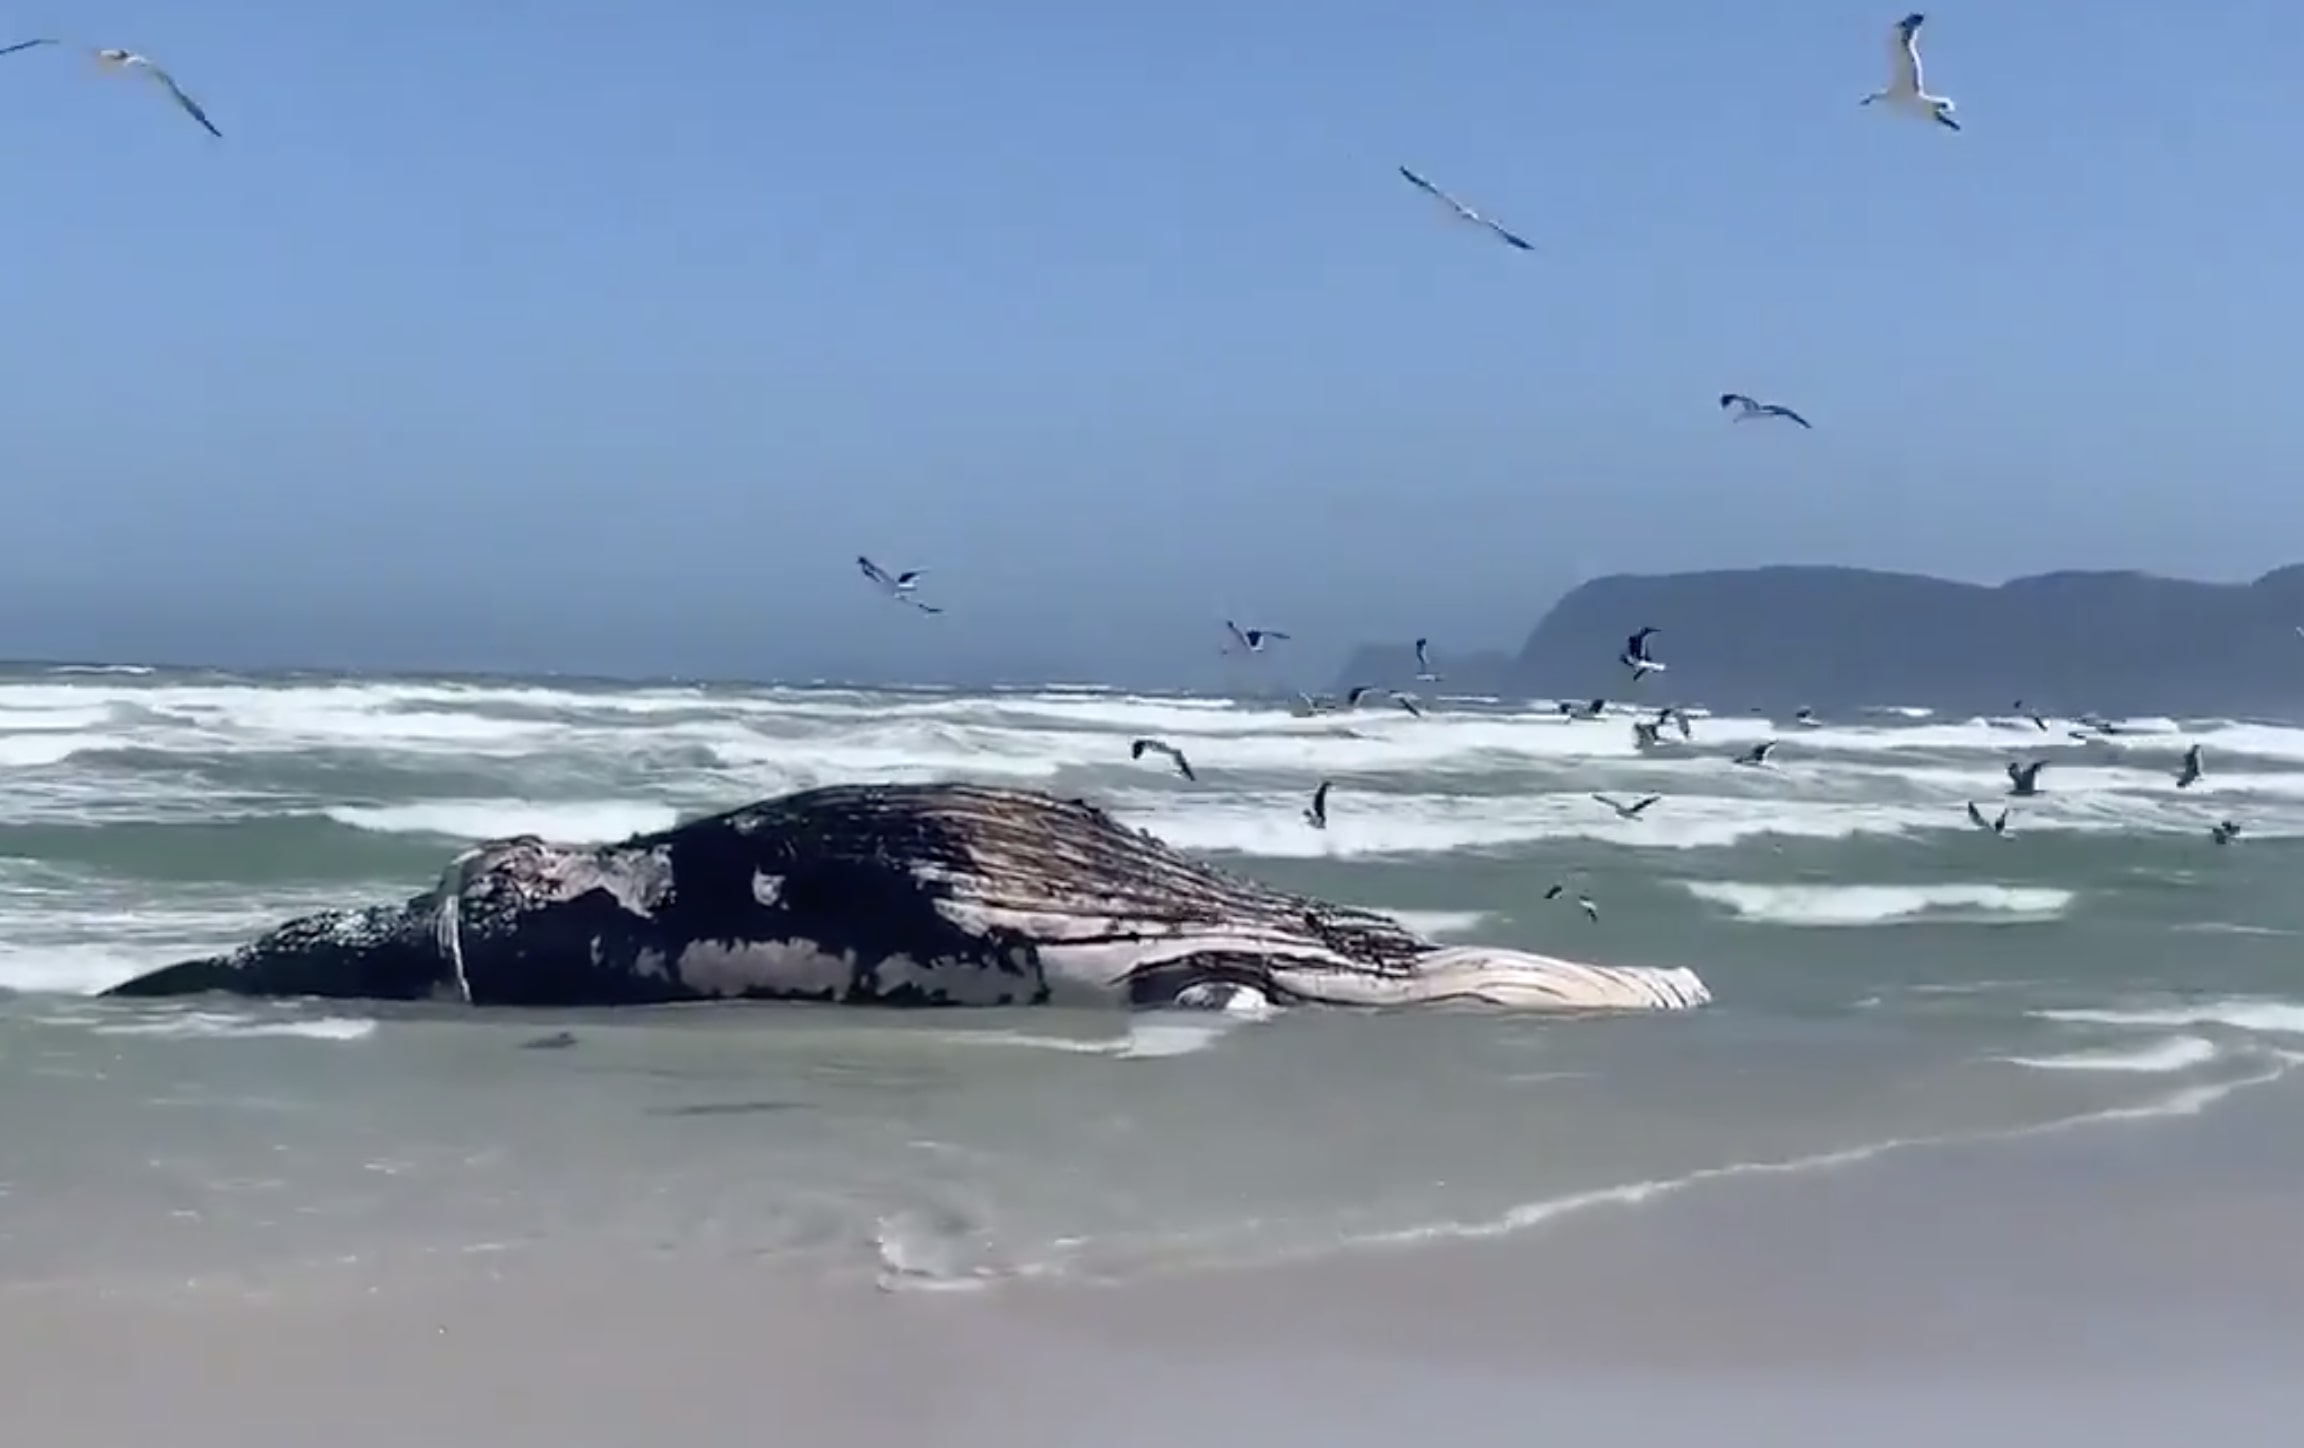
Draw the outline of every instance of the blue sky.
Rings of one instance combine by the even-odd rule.
[[[2304,359],[2304,112],[2292,99],[2304,44],[2274,3],[1958,5],[1930,12],[1930,85],[1960,102],[1960,135],[1866,111],[1895,7],[1809,0],[1603,5],[1274,0],[1094,6],[1053,0],[563,1],[360,6],[122,1],[16,13],[25,33],[136,47],[171,67],[226,134],[214,143],[150,86],[55,49],[0,58],[10,204],[0,231],[0,396],[13,501],[0,536],[0,653],[793,675],[1202,670],[1227,615],[1297,632],[1309,660],[1371,636],[1511,647],[1574,576],[1798,559],[1983,577],[2073,565],[2240,577],[2302,556],[2291,392]],[[1449,223],[1394,173],[1405,162],[1498,215],[1537,244],[1528,256]],[[858,550],[929,575],[949,614],[932,620],[876,599],[851,568]],[[1728,426],[1712,401],[1733,388],[1799,405],[1815,433]]]

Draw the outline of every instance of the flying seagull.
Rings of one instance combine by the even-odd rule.
[[[2217,845],[2228,845],[2242,834],[2242,827],[2236,822],[2225,820],[2217,823],[2211,827],[2210,836]]]
[[[1610,807],[1621,818],[1628,821],[1639,819],[1645,810],[1659,801],[1660,796],[1652,794],[1628,804],[1619,801],[1610,796],[1594,793],[1591,798]]]
[[[1586,894],[1579,892],[1575,897],[1575,902],[1591,921],[1598,922],[1599,915],[1596,905]],[[1546,891],[1544,898],[1547,902],[1553,900],[1563,893],[1564,885],[1556,883]]]
[[[1428,655],[1428,638],[1420,637],[1413,642],[1418,671],[1415,676],[1419,682],[1437,682],[1442,678],[1431,666]]]
[[[1731,392],[1721,394],[1719,404],[1722,409],[1737,408],[1733,423],[1769,418],[1782,418],[1795,423],[1803,428],[1812,430],[1812,425],[1796,411],[1783,405],[1759,402],[1746,395]]]
[[[1524,239],[1460,201],[1408,167],[1402,166],[1398,170],[1410,183],[1447,206],[1462,220],[1488,229],[1512,247],[1524,251],[1533,251],[1532,245]]]
[[[1290,638],[1289,634],[1275,630],[1251,628],[1244,630],[1231,620],[1226,620],[1225,625],[1232,638],[1248,653],[1262,653],[1268,641],[1284,641]]]
[[[1733,760],[1735,764],[1754,767],[1768,767],[1770,754],[1776,746],[1776,740],[1765,740],[1757,743]]]
[[[2012,783],[2008,793],[2017,796],[2032,796],[2038,793],[2037,778],[2041,770],[2046,767],[2047,761],[2037,761],[2021,764],[2011,760],[2005,767]]]
[[[1655,722],[1659,728],[1667,722],[1674,723],[1683,741],[1692,739],[1692,727],[1688,717],[1684,711],[1676,707],[1668,705],[1659,709]]]
[[[2028,709],[2024,701],[2019,699],[2013,702],[2012,708],[2035,724],[2036,728],[2043,732],[2048,732],[2049,726],[2043,717],[2036,711]]]
[[[58,44],[57,40],[46,38],[37,38],[0,47],[0,56],[12,54],[41,46]]]
[[[1347,710],[1356,708],[1362,699],[1368,694],[1376,691],[1376,686],[1363,684],[1352,686],[1347,692],[1344,702],[1344,706]]]
[[[167,71],[143,55],[120,48],[107,48],[95,51],[95,58],[101,65],[123,69],[140,69],[164,86],[178,105],[212,135],[221,140],[222,135],[199,104],[187,94]]]
[[[1978,828],[1987,830],[1998,836],[2005,836],[2009,815],[2008,807],[2002,808],[1996,818],[1987,820],[1977,805],[1971,801],[1966,804],[1967,818]]]
[[[1171,759],[1178,773],[1189,781],[1196,782],[1197,777],[1190,763],[1182,751],[1164,741],[1152,738],[1138,738],[1131,743],[1131,759],[1140,759],[1148,752],[1159,753]]]
[[[1914,11],[1895,24],[1889,39],[1890,76],[1887,88],[1866,96],[1860,104],[1867,105],[1882,100],[1913,115],[1928,118],[1947,128],[1958,131],[1962,128],[1953,118],[1954,102],[1947,98],[1930,95],[1924,89],[1922,65],[1918,47],[1918,35],[1925,22],[1924,13]]]
[[[1619,658],[1619,662],[1632,669],[1635,683],[1648,672],[1664,670],[1666,665],[1651,658],[1647,639],[1660,630],[1652,626],[1644,626],[1629,637]]]
[[[1310,803],[1303,812],[1304,819],[1314,828],[1325,829],[1327,824],[1327,800],[1331,787],[1331,781],[1323,780],[1314,792]]]
[[[1395,690],[1388,692],[1390,697],[1413,717],[1422,718],[1424,711],[1414,695]]]
[[[2202,773],[2201,762],[2202,746],[2196,743],[2186,749],[2181,766],[2176,775],[2175,784],[2178,789],[2187,788],[2198,780]]]
[[[944,611],[939,607],[922,602],[913,595],[924,570],[909,570],[892,576],[866,556],[858,555],[856,562],[860,572],[894,599],[909,604],[925,613],[935,614]]]

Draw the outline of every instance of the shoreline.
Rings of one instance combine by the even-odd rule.
[[[892,1292],[761,1262],[468,1259],[438,1271],[233,1294],[101,1296],[62,1288],[0,1297],[0,1426],[13,1442],[106,1445],[163,1438],[180,1448],[306,1444],[634,1444],[651,1432],[703,1443],[1143,1444],[1231,1439],[1265,1444],[1526,1443],[1536,1427],[1605,1429],[1616,1443],[1790,1444],[1863,1429],[1875,1442],[2016,1441],[2049,1423],[2064,1441],[2143,1443],[2214,1421],[2261,1430],[2304,1408],[2304,1261],[2292,1235],[2304,1207],[2304,1159],[2289,1149],[2304,1083],[2292,1079],[2232,1096],[2198,1116],[2119,1120],[2060,1132],[1895,1152],[1820,1170],[1722,1181],[1631,1206],[1572,1213],[1506,1238],[1428,1243],[1275,1265],[1181,1272],[1111,1286],[1015,1281],[976,1291]]]

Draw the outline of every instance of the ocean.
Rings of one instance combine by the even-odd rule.
[[[2194,1122],[2289,1071],[2303,1050],[2304,729],[2259,721],[2145,719],[2088,742],[2022,718],[1952,718],[1891,706],[1821,723],[1697,715],[1691,741],[1642,755],[1626,718],[1563,720],[1546,701],[1428,699],[1425,718],[1370,703],[1348,716],[1295,717],[1283,701],[1155,696],[1079,687],[1001,693],[246,675],[162,668],[13,668],[0,683],[0,1288],[179,1291],[519,1260],[777,1264],[825,1282],[994,1293],[1010,1281],[1124,1283],[1258,1263],[1317,1262],[1472,1238],[1541,1237],[1560,1221],[1962,1142],[2044,1152],[2069,1131]],[[421,890],[463,841],[518,832],[601,841],[819,783],[952,777],[1084,794],[1182,848],[1289,888],[1386,910],[1439,939],[1492,941],[1592,961],[1693,967],[1717,999],[1694,1013],[1552,1019],[1473,1012],[1286,1012],[1269,1019],[1060,1010],[901,1012],[759,1005],[575,1014],[356,1003],[108,1002],[92,993],[154,964],[221,949],[300,911]],[[1182,746],[1198,784],[1127,752],[1142,733]],[[2049,759],[2039,798],[2005,801],[2007,760]],[[1965,801],[2015,808],[2005,838],[1972,826]],[[2205,745],[2206,777],[2180,792],[2172,775],[2187,742]],[[1638,820],[1621,819],[1591,793],[1663,796]],[[1335,781],[1325,832],[1299,816],[1319,780]],[[1762,738],[1782,740],[1768,770],[1729,762]],[[2207,834],[2224,817],[2246,827],[2230,848]],[[524,1048],[563,1029],[573,1047]]]

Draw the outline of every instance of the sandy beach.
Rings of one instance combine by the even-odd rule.
[[[2200,1116],[2104,1122],[2011,1141],[1901,1150],[1843,1167],[1715,1181],[1631,1207],[1599,1207],[1494,1241],[1444,1242],[1115,1284],[1008,1283],[977,1290],[913,1292],[679,1257],[587,1263],[474,1256],[436,1271],[372,1280],[360,1271],[134,1291],[17,1290],[0,1303],[0,1424],[9,1443],[228,1445],[624,1445],[670,1436],[687,1444],[1305,1444],[1607,1442],[1619,1444],[1965,1443],[2158,1443],[2170,1432],[2279,1431],[2304,1404],[2304,1260],[2292,1236],[2304,1209],[2304,1158],[2292,1140],[2304,1086],[2244,1091]]]

